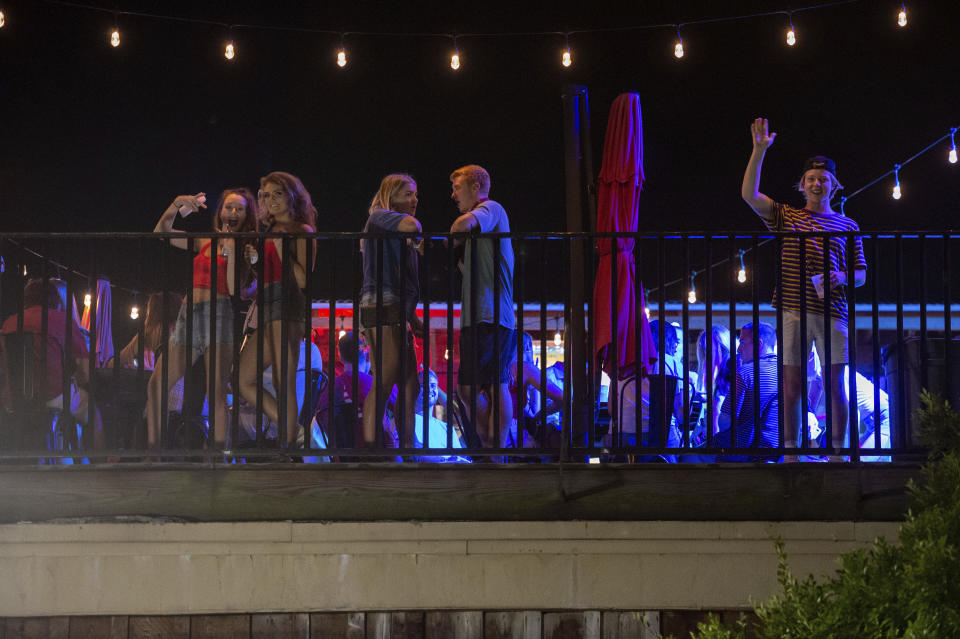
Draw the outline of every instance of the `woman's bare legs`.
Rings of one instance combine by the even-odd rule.
[[[284,345],[282,339],[282,322],[278,321],[267,325],[265,329],[266,346],[270,346],[274,388],[278,395],[285,389],[286,403],[286,440],[289,448],[293,448],[297,439],[299,408],[296,385],[296,380],[299,356],[300,344],[304,337],[303,323],[295,322],[288,322],[287,327],[287,368],[281,371],[282,356]],[[275,398],[274,403],[276,414],[275,423],[280,424],[279,403]]]
[[[247,336],[245,344],[241,350],[238,364],[239,388],[239,394],[250,405],[256,407],[258,390],[261,386],[262,372],[268,365],[269,351],[265,337],[259,330],[255,330]],[[276,417],[276,403],[272,396],[264,390],[262,400],[262,411],[270,419],[271,412]],[[258,370],[257,363],[257,344],[260,339],[264,339],[263,354],[263,368]]]
[[[400,382],[402,341],[406,335],[406,329],[395,326],[381,326],[381,344],[377,343],[377,331],[375,327],[364,330],[364,337],[370,347],[372,358],[371,365],[372,385],[363,407],[363,434],[365,445],[374,445],[378,427],[382,427],[387,401],[394,386]],[[413,442],[415,404],[420,388],[415,354],[412,345],[407,345],[405,380],[402,385],[405,405],[402,420],[405,440],[404,445],[411,446]],[[381,377],[377,378],[378,358]],[[378,414],[377,408],[378,403],[381,408]]]
[[[297,430],[297,421],[299,409],[296,392],[296,378],[299,355],[299,347],[304,335],[302,324],[292,322],[287,325],[288,338],[287,343],[288,353],[286,375],[279,369],[282,361],[281,321],[274,321],[263,327],[263,370],[272,366],[275,392],[286,390],[286,440],[288,445],[292,445],[296,440]],[[240,392],[245,401],[252,405],[256,405],[258,388],[263,375],[257,369],[257,340],[260,339],[259,330],[249,334],[247,343],[240,356]],[[262,397],[263,413],[276,424],[280,425],[279,408],[276,397],[264,390]]]
[[[226,434],[228,430],[228,421],[226,403],[227,386],[231,370],[231,362],[233,354],[233,346],[229,344],[216,344],[216,360],[214,364],[211,349],[207,350],[205,354],[207,379],[215,379],[214,395],[212,404],[214,420],[214,448],[221,449],[226,446]],[[215,366],[215,370],[211,370]]]
[[[183,377],[187,367],[187,347],[183,345],[176,345],[170,342],[167,351],[169,357],[163,354],[157,357],[154,370],[149,379],[148,386],[146,415],[147,419],[147,448],[154,449],[158,446],[162,417],[162,383],[164,366],[167,368],[167,392]],[[196,360],[195,354],[190,363]]]

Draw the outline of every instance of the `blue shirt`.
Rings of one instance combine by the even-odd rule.
[[[463,265],[462,303],[461,326],[470,326],[482,322],[498,324],[509,329],[515,328],[512,285],[514,264],[514,254],[510,237],[499,238],[499,259],[495,260],[494,241],[490,239],[467,240]],[[499,203],[489,199],[482,202],[470,212],[477,219],[480,233],[508,233],[510,229],[507,213]],[[476,263],[477,267],[476,280],[477,290],[471,291],[473,252],[475,241],[477,245]],[[494,317],[495,298],[499,298],[499,317]]]
[[[414,305],[419,298],[418,256],[415,249],[402,237],[394,237],[361,239],[361,248],[363,255],[363,269],[364,277],[361,292],[362,303],[374,304],[376,300],[378,281],[382,286],[384,303],[403,300]],[[402,221],[407,215],[385,210],[377,210],[370,214],[364,229],[367,233],[396,233]],[[380,272],[378,277],[376,265],[380,259]]]

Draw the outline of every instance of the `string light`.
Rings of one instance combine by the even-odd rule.
[[[130,310],[130,317],[133,321],[139,319],[140,315],[139,307],[135,303]]]
[[[454,53],[451,55],[450,64],[451,69],[455,70],[459,70],[460,66],[460,59],[459,52],[457,44],[457,39],[455,36],[453,39]]]
[[[84,296],[83,303],[85,307],[90,307],[92,303],[92,297],[90,293],[86,293]]]
[[[553,340],[555,346],[559,348],[563,345],[563,337],[560,331],[559,326],[559,316],[556,320],[555,333]]]
[[[739,269],[737,273],[737,279],[740,284],[745,283],[747,279],[746,271],[744,263],[744,250],[739,250]]]
[[[644,309],[644,313],[648,321],[650,318],[650,312],[649,308],[645,306]]]
[[[905,8],[905,4],[902,4],[898,16],[897,22],[898,26],[902,28],[907,25],[907,13]]]
[[[680,28],[678,25],[677,34],[677,40],[674,47],[674,53],[675,57],[679,59],[684,56],[684,51],[682,38],[680,32]]]
[[[690,288],[687,299],[690,304],[696,303],[697,299],[696,291],[695,286],[695,277],[698,271],[693,271],[690,276]]]
[[[950,134],[951,142],[951,147],[948,154],[948,161],[952,164],[956,164],[958,160],[957,150],[955,143],[955,134],[958,128],[954,127],[955,128],[951,128]]]
[[[786,44],[789,46],[794,46],[796,43],[796,39],[794,26],[792,22],[792,13],[788,14],[790,24],[786,36]]]
[[[899,170],[902,166],[896,163],[894,170],[895,179],[895,183],[892,191],[892,195],[893,199],[897,200],[901,199],[901,189],[899,181]]]
[[[114,16],[114,27],[110,35],[110,42],[111,46],[115,48],[120,46],[120,34],[118,26],[118,18],[116,14]]]
[[[232,26],[228,30],[228,40],[225,46],[224,53],[225,59],[229,60],[233,60],[235,57],[235,46],[234,41],[232,37]]]
[[[568,34],[565,34],[565,46],[564,50],[562,54],[562,65],[565,67],[570,67],[572,64],[572,58],[569,46],[569,39]]]
[[[340,320],[339,325],[338,339],[342,339],[346,336],[347,332],[343,327],[343,320],[341,316]]]
[[[337,53],[337,64],[340,68],[344,68],[347,64],[347,58],[344,45],[344,34],[341,34],[340,39],[340,47]]]
[[[449,358],[450,354],[449,349],[445,349],[444,358],[445,360],[449,360]]]
[[[25,278],[28,274],[27,266],[25,264],[23,267],[23,275]]]

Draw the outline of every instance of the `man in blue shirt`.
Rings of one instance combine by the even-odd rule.
[[[509,368],[516,356],[517,340],[512,291],[514,256],[510,237],[486,238],[467,239],[463,263],[462,308],[460,323],[460,365],[458,371],[458,393],[469,411],[475,396],[478,415],[470,417],[485,448],[496,446],[495,426],[498,412],[500,430],[510,426],[513,415]],[[486,170],[476,165],[467,165],[451,173],[452,196],[461,214],[450,227],[450,233],[474,232],[481,234],[510,232],[509,220],[504,207],[489,198],[490,176]],[[497,410],[491,410],[486,401],[493,403],[496,397]]]

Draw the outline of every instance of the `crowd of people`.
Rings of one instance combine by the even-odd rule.
[[[627,385],[615,413],[622,446],[658,445],[663,415],[667,415],[665,448],[685,449],[678,454],[644,458],[648,460],[702,462],[727,461],[750,462],[776,462],[782,456],[764,453],[763,449],[786,448],[830,448],[830,442],[842,440],[845,448],[851,445],[848,424],[833,422],[831,427],[842,431],[827,440],[826,392],[819,357],[815,348],[809,354],[801,392],[806,394],[807,413],[803,428],[793,436],[784,428],[784,437],[780,437],[781,379],[786,383],[786,376],[781,373],[777,330],[768,322],[744,323],[736,337],[724,326],[718,325],[702,332],[696,342],[696,366],[687,366],[682,355],[682,338],[677,324],[666,322],[664,329],[666,347],[663,359],[665,374],[653,374],[640,382],[640,411],[638,415],[634,386]],[[857,445],[863,452],[863,461],[889,461],[889,456],[874,449],[890,449],[889,395],[861,373],[856,372],[856,409],[858,413]],[[848,404],[850,367],[845,364],[842,368],[841,401]],[[743,449],[735,454],[700,454],[701,447]],[[828,461],[839,456],[811,454],[802,458],[811,461]],[[667,397],[666,406],[657,399],[664,380]],[[650,323],[653,337],[657,338],[661,322]],[[713,340],[710,357],[706,354],[708,338]],[[609,445],[615,443],[611,435],[605,442]],[[638,416],[641,436],[637,437]]]
[[[294,447],[320,408],[303,414],[304,392],[298,393],[298,371],[306,379],[302,363],[307,326],[307,274],[314,266],[317,243],[304,237],[315,230],[316,214],[309,192],[295,175],[276,171],[262,178],[256,195],[246,188],[225,189],[212,212],[213,239],[196,239],[176,229],[174,221],[206,209],[206,193],[176,196],[154,226],[172,246],[194,253],[191,295],[158,294],[150,298],[142,341],[138,336],[119,353],[119,364],[149,370],[144,413],[147,449],[160,448],[170,401],[191,369],[201,358],[209,392],[206,428],[210,447],[220,451],[228,447],[230,400],[257,407],[274,427],[283,446]],[[420,232],[416,181],[408,174],[392,174],[384,177],[370,204],[362,242],[363,268],[359,322],[363,340],[369,349],[369,380],[362,380],[363,398],[354,404],[360,428],[340,440],[359,447],[379,447],[392,441],[383,425],[393,423],[395,443],[411,449],[422,439],[415,426],[421,379],[412,341],[425,333],[417,314],[419,269],[415,239],[399,234]],[[457,390],[472,432],[484,446],[495,446],[494,428],[501,424],[508,430],[514,413],[511,392],[516,336],[512,307],[513,254],[510,238],[482,239],[484,233],[510,232],[509,219],[503,207],[489,198],[490,176],[481,166],[467,165],[451,173],[452,197],[460,212],[449,229],[463,249],[463,316]],[[66,295],[51,293],[45,302],[42,285],[57,286],[50,279],[28,282],[24,299],[25,313],[9,318],[3,332],[46,334],[50,342],[48,379],[70,379],[74,385],[73,414],[97,412],[83,410],[89,387],[87,344],[80,331],[73,338],[76,364],[60,372],[68,323]],[[237,298],[250,302],[238,332]],[[51,403],[63,394],[57,382],[43,397]],[[269,233],[264,241],[248,241],[235,234]],[[94,447],[102,448],[102,429],[97,427]],[[296,234],[295,240],[284,243],[282,234]],[[308,368],[320,371],[319,355]],[[237,335],[243,336],[239,349],[233,344]],[[177,307],[177,316],[160,317]],[[162,335],[161,326],[169,327],[169,335]]]
[[[256,195],[246,188],[225,189],[212,212],[213,239],[197,239],[176,230],[174,221],[206,209],[206,194],[176,196],[154,227],[173,246],[194,253],[191,295],[155,294],[149,300],[144,332],[118,354],[120,365],[142,367],[150,372],[143,412],[147,449],[159,449],[170,399],[190,369],[202,359],[209,405],[206,427],[209,446],[217,451],[231,447],[228,407],[240,402],[264,415],[279,445],[293,449],[307,437],[322,446],[414,449],[429,444],[494,448],[550,446],[556,440],[562,403],[562,363],[543,374],[534,362],[531,336],[523,333],[522,360],[517,362],[518,333],[513,301],[514,257],[508,213],[490,194],[490,174],[479,165],[466,165],[450,174],[451,196],[459,212],[450,227],[462,277],[459,356],[455,402],[441,402],[442,409],[455,404],[457,429],[440,428],[433,413],[440,384],[429,384],[426,417],[415,343],[427,331],[415,311],[420,298],[418,194],[415,178],[403,172],[384,176],[370,203],[362,241],[362,283],[359,293],[359,331],[339,343],[344,372],[334,380],[333,406],[313,382],[322,377],[320,355],[307,348],[309,300],[305,285],[316,260],[316,210],[302,181],[287,172],[273,172],[262,178]],[[676,325],[653,321],[653,341],[665,347],[650,377],[617,382],[619,406],[611,406],[618,444],[739,448],[809,447],[823,435],[823,428],[803,429],[801,393],[817,383],[803,384],[802,369],[809,357],[827,363],[826,337],[829,332],[829,392],[808,397],[807,405],[815,407],[829,396],[830,440],[822,446],[842,449],[848,442],[846,287],[848,242],[843,238],[787,236],[782,246],[782,285],[772,303],[783,310],[781,352],[774,328],[765,323],[743,325],[736,347],[727,328],[713,325],[698,338],[696,371],[687,368]],[[797,186],[806,201],[801,209],[778,203],[759,191],[761,165],[776,136],[763,118],[751,124],[752,151],[742,183],[742,196],[770,231],[859,231],[856,223],[831,209],[831,199],[841,187],[833,161],[820,155],[807,159]],[[67,333],[67,304],[62,295],[42,291],[43,281],[30,281],[25,292],[23,319],[8,318],[2,332],[43,332],[61,352]],[[72,337],[75,362],[44,390],[43,401],[63,408],[64,375],[75,382],[70,412],[98,417],[96,410],[85,410],[89,376],[84,339],[78,334]],[[872,409],[860,439],[879,436],[888,443],[889,429]],[[860,239],[852,241],[855,287],[863,284],[867,270]],[[45,369],[57,373],[61,360],[51,354]],[[93,426],[95,448],[103,444],[102,427]],[[735,380],[730,378],[730,357],[739,358]],[[670,425],[657,424],[657,413],[670,414]],[[258,233],[269,234],[257,241],[234,235]],[[235,305],[238,298],[250,303],[245,313]],[[742,455],[724,459],[769,459]],[[244,429],[255,440],[256,428]]]

